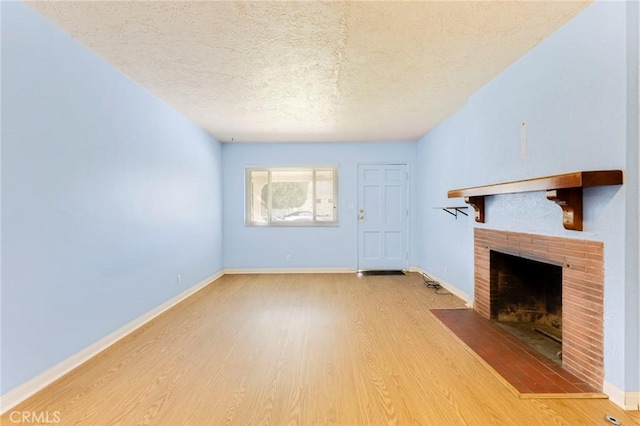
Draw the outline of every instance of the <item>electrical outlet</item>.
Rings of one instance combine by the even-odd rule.
[[[286,256],[286,260],[287,262],[291,261],[291,254],[287,254]]]
[[[182,277],[181,279],[181,274],[178,274],[177,277],[176,282],[179,287],[181,285]]]
[[[449,266],[444,266],[444,272],[447,273],[448,273],[449,268],[447,267]]]

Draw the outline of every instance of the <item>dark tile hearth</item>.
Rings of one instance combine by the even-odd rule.
[[[606,397],[590,385],[571,374],[555,363],[516,338],[503,328],[470,309],[431,309],[432,314],[474,352],[489,365],[523,397],[535,397],[540,394],[546,397]]]

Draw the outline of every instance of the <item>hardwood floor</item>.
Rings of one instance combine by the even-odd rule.
[[[424,286],[419,275],[357,277],[351,274],[233,275],[223,277],[5,414],[0,424],[11,424],[9,416],[15,411],[59,413],[60,424],[104,425],[109,424],[199,425],[254,424],[422,424],[433,425],[490,424],[523,425],[568,424],[572,425],[605,424],[604,417],[608,413],[628,425],[639,423],[637,415],[624,412],[607,400],[521,399],[504,386],[487,366],[470,354],[427,311],[435,307],[463,307],[462,301],[451,295],[440,296]]]

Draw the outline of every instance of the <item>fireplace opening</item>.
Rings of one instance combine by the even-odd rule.
[[[562,270],[561,266],[490,250],[490,278],[491,318],[512,334],[555,362],[561,365],[562,337]]]

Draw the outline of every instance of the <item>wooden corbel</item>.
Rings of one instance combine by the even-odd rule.
[[[546,191],[547,199],[554,202],[562,208],[563,214],[563,227],[568,230],[583,231],[583,191],[581,186],[576,188],[555,189]]]
[[[473,196],[471,197],[464,197],[464,201],[468,204],[474,209],[475,213],[475,221],[481,223],[485,223],[484,208],[484,196]]]

